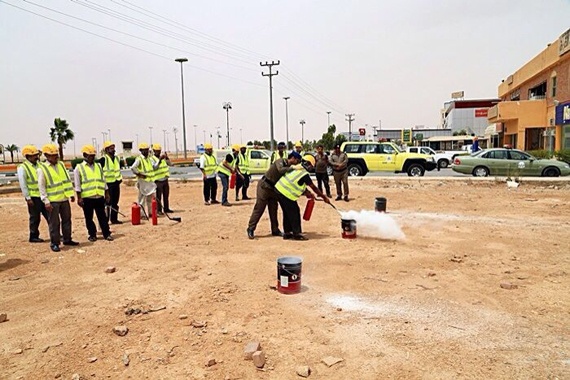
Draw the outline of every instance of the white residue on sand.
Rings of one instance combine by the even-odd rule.
[[[405,235],[396,221],[388,214],[381,212],[366,210],[359,211],[351,210],[346,212],[341,212],[341,217],[344,219],[352,219],[356,221],[357,236],[377,238],[387,240],[400,240],[405,238]]]

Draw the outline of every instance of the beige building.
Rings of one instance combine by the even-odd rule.
[[[570,28],[536,56],[502,82],[498,88],[498,96],[502,101],[488,110],[488,119],[491,125],[495,125],[495,131],[485,130],[489,136],[498,135],[500,143],[524,150],[545,149],[549,150],[570,149],[567,145],[570,140],[570,129],[563,123],[567,121],[556,117],[570,102]]]

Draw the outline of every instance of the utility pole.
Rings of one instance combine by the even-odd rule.
[[[220,132],[220,128],[218,126],[217,131],[217,148],[220,149],[220,140],[221,136]]]
[[[187,159],[187,148],[186,135],[185,112],[184,90],[183,67],[183,63],[188,61],[188,59],[186,58],[178,58],[174,60],[180,63],[181,77],[181,84],[182,112],[183,134],[184,159]],[[152,136],[151,139],[152,141]]]
[[[176,156],[178,159],[178,148],[177,135],[178,129],[175,127],[173,127],[173,131],[175,140],[175,146]]]
[[[269,67],[269,75],[262,72],[262,76],[266,76],[269,77],[270,97],[270,150],[274,152],[274,132],[273,113],[272,90],[272,76],[278,75],[279,72],[272,73],[272,67],[280,64],[279,60],[276,62],[272,61],[271,63],[266,62],[264,63],[260,62],[260,66],[265,67]]]
[[[147,127],[149,128],[150,134],[150,145],[152,145],[152,131],[153,127],[151,126]]]
[[[346,114],[347,120],[349,124],[349,134],[348,141],[352,141],[352,130],[351,126],[353,121],[354,121],[354,115],[356,114]]]
[[[304,119],[301,119],[299,123],[301,124],[302,134],[301,144],[304,144],[304,127],[305,123],[306,123]]]
[[[223,105],[223,109],[226,110],[227,118],[227,147],[231,146],[230,145],[230,136],[229,117],[229,110],[232,109],[232,105],[231,102],[224,102]]]
[[[330,123],[330,117],[331,111],[327,111],[326,114],[327,112],[327,117],[328,123],[326,131],[328,132],[328,128],[329,128],[331,124]]]
[[[282,98],[285,100],[286,108],[286,150],[288,150],[289,144],[289,139],[288,120],[288,100],[291,98],[287,96]]]
[[[165,151],[167,150],[166,135],[167,130],[165,129],[163,129],[163,150]]]
[[[193,125],[194,129],[194,148],[196,151],[197,153],[197,125]]]

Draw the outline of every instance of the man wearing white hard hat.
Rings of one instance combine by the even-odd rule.
[[[152,144],[153,155],[151,155],[151,159],[153,162],[153,167],[155,170],[154,179],[157,186],[156,195],[158,202],[158,213],[162,215],[162,211],[169,213],[173,212],[169,207],[169,199],[170,189],[168,180],[170,175],[169,166],[171,166],[171,162],[166,152],[161,154],[162,148],[159,143]]]
[[[28,206],[29,220],[29,242],[35,243],[44,242],[40,237],[39,227],[42,214],[49,224],[48,214],[44,204],[41,200],[38,184],[37,171],[40,152],[34,145],[27,145],[22,148],[22,153],[25,158],[24,162],[18,166],[17,171],[20,188]]]
[[[38,185],[41,199],[45,206],[49,216],[50,247],[53,252],[61,252],[60,246],[63,235],[63,245],[72,246],[76,246],[80,244],[72,240],[72,225],[70,200],[74,202],[75,198],[73,187],[69,174],[63,162],[59,161],[59,151],[57,146],[53,144],[47,144],[42,147],[42,151],[46,158],[46,162],[38,165],[37,176],[38,174]]]
[[[77,203],[83,210],[86,225],[88,233],[88,240],[94,243],[97,239],[97,229],[93,220],[94,213],[96,214],[101,231],[105,240],[112,241],[112,238],[105,209],[106,202],[109,198],[108,186],[106,184],[103,169],[100,164],[95,161],[96,149],[91,145],[84,145],[81,150],[84,158],[84,162],[77,165],[74,171],[74,179],[75,189],[77,196]]]
[[[217,192],[217,186],[216,171],[218,164],[216,156],[213,153],[213,146],[209,142],[204,144],[205,153],[202,154],[200,158],[200,166],[199,168],[203,176],[203,193],[205,205],[216,204],[220,202],[216,200]]]
[[[154,171],[153,162],[149,154],[150,146],[145,142],[139,144],[138,148],[141,154],[136,159],[131,168],[132,172],[137,176],[138,201],[139,205],[145,207],[144,203],[146,203],[146,208],[148,217],[151,217],[151,195],[155,192],[156,188],[154,181]]]
[[[105,153],[99,161],[104,171],[104,177],[108,188],[109,196],[109,200],[108,204],[112,206],[107,209],[109,219],[111,224],[123,224],[118,218],[118,214],[120,197],[120,187],[123,178],[120,169],[120,160],[115,154],[115,144],[110,141],[104,141],[104,149]]]

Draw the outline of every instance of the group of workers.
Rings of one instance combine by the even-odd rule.
[[[18,177],[22,193],[27,203],[29,215],[29,242],[36,243],[45,241],[40,238],[39,227],[42,214],[48,223],[51,251],[60,252],[60,244],[74,246],[80,244],[72,239],[71,203],[77,198],[77,205],[83,209],[89,242],[97,241],[97,228],[93,220],[95,214],[104,240],[113,241],[109,224],[122,224],[118,217],[122,178],[119,158],[115,154],[115,144],[106,140],[103,155],[97,162],[95,148],[91,145],[84,145],[81,150],[84,161],[75,167],[73,183],[60,156],[59,148],[53,144],[45,144],[40,152],[34,145],[26,145],[22,150],[25,160],[18,168]],[[295,149],[287,154],[285,143],[280,142],[271,158],[271,165],[257,185],[255,205],[248,223],[247,234],[250,239],[254,239],[257,225],[266,208],[269,214],[271,234],[285,239],[308,240],[302,233],[300,209],[296,201],[303,195],[311,199],[316,196],[307,189],[312,188],[315,194],[329,204],[331,196],[327,170],[328,165],[332,166],[337,192],[337,200],[348,200],[347,161],[346,154],[340,152],[340,146],[336,146],[330,158],[323,152],[323,147],[318,145],[316,155],[305,154],[300,143],[295,144]],[[203,177],[203,193],[205,205],[218,204],[229,207],[228,190],[235,187],[235,201],[251,199],[247,194],[251,179],[247,146],[235,144],[219,164],[211,144],[204,144],[205,152],[200,158],[200,167]],[[169,206],[169,167],[171,163],[167,154],[162,152],[160,144],[142,143],[138,146],[140,153],[130,168],[137,178],[138,202],[143,208],[146,204],[147,216],[151,217],[151,195],[156,197],[158,215],[172,212]],[[279,228],[279,222],[277,216],[278,204],[283,212],[283,233]],[[217,200],[217,176],[222,184],[221,202]],[[314,170],[317,177],[318,187],[312,182],[309,173]],[[39,159],[42,153],[47,161],[41,163]]]

